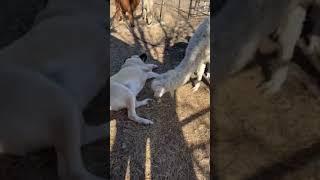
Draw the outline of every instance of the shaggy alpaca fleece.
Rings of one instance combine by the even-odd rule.
[[[199,26],[190,40],[188,45],[186,51],[184,58],[181,62],[175,69],[167,71],[167,72],[160,75],[160,76],[153,80],[151,87],[155,93],[155,96],[160,97],[166,92],[172,92],[179,87],[185,84],[189,80],[191,75],[196,71],[199,66],[204,63],[208,63],[210,60],[210,17],[207,17]]]

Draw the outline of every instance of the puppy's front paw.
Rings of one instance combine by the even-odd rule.
[[[152,69],[155,69],[159,67],[158,65],[152,64]]]
[[[146,118],[144,122],[141,122],[146,125],[152,125],[153,123],[153,121],[147,119]]]
[[[150,98],[146,98],[148,99],[145,99],[142,101],[143,105],[148,105],[149,103],[150,102],[154,100]]]
[[[153,124],[153,120],[152,122],[151,120],[139,117],[139,118],[136,119],[137,122],[141,124],[148,125],[152,125]]]

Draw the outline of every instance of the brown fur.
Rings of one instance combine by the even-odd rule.
[[[134,27],[134,12],[139,4],[140,2],[140,0],[115,0],[116,10],[115,14],[115,18],[119,18],[118,19],[120,22],[122,18],[121,19],[120,11],[122,11],[122,15],[125,16],[126,12],[128,12],[128,16],[130,23],[131,27]]]

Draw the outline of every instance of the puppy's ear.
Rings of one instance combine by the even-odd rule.
[[[146,53],[144,53],[139,56],[144,63],[147,59],[147,57]]]
[[[125,58],[124,62],[125,62],[132,57],[128,57],[126,58]]]

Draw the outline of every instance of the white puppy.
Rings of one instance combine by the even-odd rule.
[[[98,126],[87,126],[82,116],[82,112],[78,105],[68,93],[64,89],[41,74],[37,72],[33,72],[27,69],[13,65],[0,64],[0,83],[2,84],[0,96],[0,118],[0,154],[12,154],[23,155],[43,147],[54,147],[57,154],[58,173],[61,180],[103,180],[103,178],[98,177],[88,172],[85,167],[82,160],[80,146],[107,136],[107,129],[108,123]]]
[[[148,79],[160,76],[156,73],[152,72],[152,69],[156,68],[158,65],[150,64],[145,64],[144,62],[147,58],[147,54],[141,54],[140,56],[136,55],[131,56],[130,58],[126,59],[125,63],[122,65],[121,70],[110,78],[110,110],[116,111],[127,107],[128,113],[128,117],[132,120],[144,124],[153,124],[153,121],[137,116],[135,108],[136,108],[147,104],[151,99],[148,98],[141,101],[136,100],[137,95],[143,88],[147,79]]]

